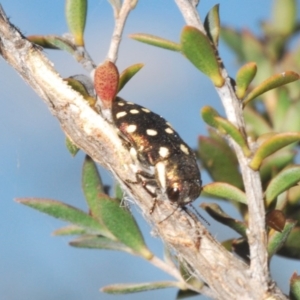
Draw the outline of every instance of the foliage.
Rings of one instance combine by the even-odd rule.
[[[300,188],[297,184],[300,180],[300,167],[296,162],[296,151],[299,147],[300,133],[299,111],[300,101],[300,88],[298,80],[299,76],[296,72],[300,70],[299,48],[289,49],[289,42],[295,35],[299,28],[296,22],[296,1],[278,1],[274,2],[271,21],[263,23],[260,39],[249,31],[238,31],[225,26],[221,28],[218,7],[216,6],[208,13],[205,23],[206,34],[193,26],[185,26],[182,30],[179,43],[147,34],[132,34],[130,38],[158,47],[180,53],[186,58],[199,70],[209,77],[216,88],[220,89],[227,83],[223,71],[223,64],[218,54],[219,34],[234,52],[239,61],[243,65],[237,73],[234,83],[235,95],[243,109],[246,132],[241,131],[238,125],[219,115],[217,111],[208,106],[202,107],[202,118],[210,126],[208,136],[200,136],[197,154],[202,166],[212,178],[213,182],[203,187],[203,195],[225,200],[235,205],[243,218],[240,222],[224,212],[219,204],[205,204],[201,205],[215,220],[235,230],[240,236],[239,240],[226,241],[226,248],[247,260],[248,250],[247,230],[249,213],[247,209],[248,201],[238,159],[232,145],[239,147],[252,170],[259,172],[265,197],[264,201],[265,208],[268,213],[267,229],[269,261],[276,254],[295,259],[300,259],[300,244],[296,242],[300,240]],[[124,251],[141,257],[151,262],[154,256],[145,243],[139,228],[128,209],[120,204],[123,196],[118,185],[115,189],[115,196],[111,197],[105,193],[95,163],[87,156],[83,165],[82,185],[89,211],[84,212],[57,201],[33,198],[17,200],[19,202],[67,222],[69,225],[55,231],[55,235],[77,235],[76,239],[69,243],[73,247],[106,249]],[[67,1],[66,16],[72,38],[53,36],[30,36],[30,40],[44,47],[66,50],[80,62],[86,55],[84,45],[84,35],[87,1],[77,1]],[[113,62],[107,61],[97,67],[95,74],[95,90],[104,103],[102,107],[109,108],[118,91],[141,69],[142,65],[138,64],[128,67],[120,76]],[[166,282],[109,286],[101,290],[110,293],[127,293],[175,286],[183,292],[192,287],[200,291],[203,282],[189,280]],[[95,95],[89,93],[85,82],[71,78],[66,79],[71,87],[82,94],[91,107],[97,111]],[[170,255],[165,263],[177,266],[182,277],[189,272],[180,262],[176,255]],[[295,273],[291,279],[291,294],[295,299],[299,298],[299,277]],[[68,147],[72,155],[76,155],[78,148],[68,139]],[[119,1],[111,1],[117,15],[122,11]],[[242,251],[241,244],[246,245]]]

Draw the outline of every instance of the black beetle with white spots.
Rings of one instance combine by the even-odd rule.
[[[137,104],[129,102],[117,97],[112,105],[112,117],[120,136],[124,141],[129,150],[134,162],[132,166],[139,182],[142,182],[144,187],[155,199],[162,198],[166,195],[167,199],[181,207],[193,201],[200,195],[201,189],[201,176],[194,153],[190,148],[180,137],[168,122],[164,118]]]

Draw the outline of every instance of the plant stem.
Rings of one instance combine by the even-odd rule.
[[[269,279],[268,262],[267,252],[266,248],[267,244],[267,238],[265,230],[265,212],[262,187],[259,172],[253,170],[248,166],[249,160],[245,157],[240,148],[230,139],[230,143],[237,155],[245,188],[245,192],[247,197],[249,214],[249,227],[247,231],[247,235],[250,249],[250,258],[251,262],[250,269],[253,278],[260,286],[261,284],[263,290],[267,291]],[[216,89],[220,97],[228,119],[231,122],[246,136],[245,126],[241,102],[237,98],[227,73],[225,69],[222,69],[222,74],[226,81],[223,87]],[[175,0],[175,1],[187,24],[195,27],[206,34],[197,11],[190,0]]]
[[[113,33],[109,50],[107,55],[107,59],[115,63],[117,60],[118,56],[118,52],[122,36],[123,31],[125,26],[126,20],[129,14],[132,9],[132,0],[124,0],[124,1],[120,10],[118,13],[114,10],[115,21],[115,25]]]

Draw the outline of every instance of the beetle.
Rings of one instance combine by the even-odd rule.
[[[118,131],[119,136],[123,139],[134,161],[135,172],[139,182],[142,181],[143,185],[148,192],[155,198],[159,193],[162,198],[165,194],[167,199],[181,207],[195,200],[200,194],[202,186],[201,177],[195,155],[192,150],[180,137],[170,124],[162,117],[146,108],[134,103],[126,101],[117,96],[112,105],[112,119]]]

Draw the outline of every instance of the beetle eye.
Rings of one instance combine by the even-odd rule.
[[[171,187],[167,189],[167,193],[169,200],[174,201],[172,202],[177,202],[179,200],[180,192],[179,188],[177,187]]]

